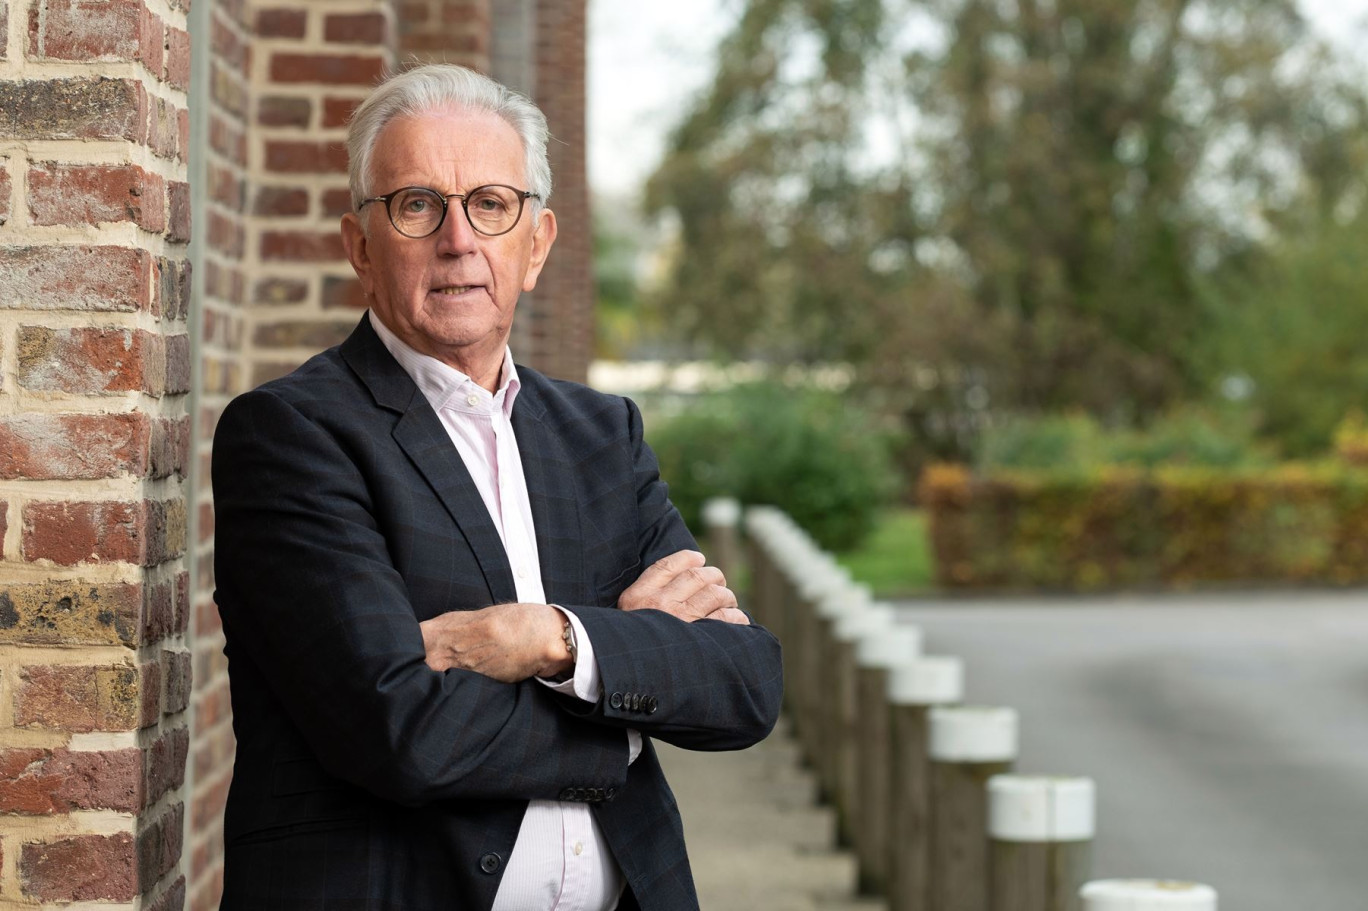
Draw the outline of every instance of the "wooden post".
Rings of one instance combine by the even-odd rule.
[[[824,553],[816,550],[816,556],[802,565],[803,574],[799,580],[799,608],[795,613],[797,659],[794,678],[786,681],[786,685],[794,687],[796,724],[800,742],[809,761],[816,767],[821,746],[823,691],[828,673],[828,656],[823,649],[823,619],[821,613],[830,596],[842,594],[851,584],[848,574]]]
[[[720,568],[732,587],[740,584],[741,555],[737,528],[741,518],[741,507],[737,500],[727,497],[718,497],[706,501],[702,508],[702,517],[707,539],[707,556],[710,563]]]
[[[928,714],[933,706],[958,702],[963,698],[964,668],[961,658],[950,656],[925,656],[893,667],[888,682],[891,754],[888,893],[890,911],[927,911],[933,907],[930,902],[931,782],[929,752]]]
[[[858,820],[855,829],[855,844],[859,867],[860,891],[867,894],[884,894],[887,890],[891,778],[889,741],[888,678],[890,669],[921,656],[921,629],[907,624],[895,623],[883,631],[866,635],[857,643],[856,654]]]
[[[1085,884],[1080,891],[1083,911],[1217,911],[1217,892],[1210,886],[1196,883],[1159,880],[1099,880]]]
[[[931,775],[931,907],[941,911],[988,911],[988,891],[987,782],[994,776],[1009,772],[1018,754],[1018,715],[1014,709],[1003,707],[963,706],[930,709],[928,747]]]
[[[989,780],[990,911],[1082,911],[1080,889],[1089,877],[1091,841],[1095,831],[1095,788],[1092,779],[1007,775],[999,775]]]
[[[776,593],[774,576],[776,569],[770,552],[771,542],[771,531],[775,520],[773,507],[750,507],[745,512],[746,539],[749,569],[749,583],[745,605],[759,623],[768,628],[772,628]]]
[[[849,611],[837,620],[834,630],[836,640],[830,681],[832,712],[831,762],[835,770],[833,800],[837,813],[837,839],[842,846],[854,847],[859,814],[858,711],[856,647],[862,638],[885,631],[895,624],[894,610],[888,605],[869,602]]]

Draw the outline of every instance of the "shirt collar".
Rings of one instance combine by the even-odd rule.
[[[496,392],[492,394],[462,372],[433,357],[420,353],[405,343],[387,327],[374,311],[369,310],[370,323],[387,349],[414,382],[435,411],[450,410],[473,414],[486,414],[498,407],[510,420],[513,406],[521,385],[509,347],[505,346],[500,383]]]

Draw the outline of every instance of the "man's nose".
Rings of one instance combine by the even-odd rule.
[[[473,228],[459,199],[450,199],[446,217],[437,232],[438,250],[440,254],[458,256],[473,251],[477,246],[478,235]]]

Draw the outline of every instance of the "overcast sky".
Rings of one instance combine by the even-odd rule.
[[[734,22],[744,0],[589,0],[590,31],[588,56],[589,162],[590,181],[596,192],[617,195],[632,195],[659,162],[666,132],[679,119],[689,100],[709,83],[713,48]],[[1304,10],[1322,31],[1340,41],[1368,48],[1368,34],[1354,27],[1368,17],[1368,0],[1301,0]]]

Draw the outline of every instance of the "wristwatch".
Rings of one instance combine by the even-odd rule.
[[[577,663],[578,652],[574,629],[568,617],[565,617],[562,635],[562,639],[572,661],[572,665]]]

